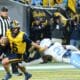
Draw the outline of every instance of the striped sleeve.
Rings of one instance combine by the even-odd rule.
[[[3,19],[1,16],[0,18],[0,35],[5,36],[6,34],[6,32],[10,25],[10,20],[8,19]]]
[[[0,20],[0,35],[2,35],[2,26],[1,28],[2,25]]]

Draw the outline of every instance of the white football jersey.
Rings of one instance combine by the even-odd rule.
[[[59,43],[57,42],[45,51],[44,52],[45,55],[51,55],[56,61],[60,61],[61,62],[62,61],[62,57],[66,51],[66,49],[64,49],[64,47]]]

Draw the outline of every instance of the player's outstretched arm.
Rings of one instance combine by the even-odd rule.
[[[39,45],[34,42],[32,42],[31,45],[38,49],[40,52],[44,52],[47,48],[48,47],[42,48],[44,47],[40,47],[40,45]]]

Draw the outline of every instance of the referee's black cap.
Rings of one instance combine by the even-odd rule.
[[[8,12],[8,8],[4,6],[4,7],[1,8],[1,11],[4,12]]]

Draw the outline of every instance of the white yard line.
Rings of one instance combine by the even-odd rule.
[[[47,70],[50,69],[48,70],[52,69],[50,70],[55,69],[64,69],[75,68],[74,66],[70,65],[41,65],[43,66],[39,65],[41,66],[27,66],[26,68],[29,70]],[[4,69],[1,65],[0,70],[4,70]]]

